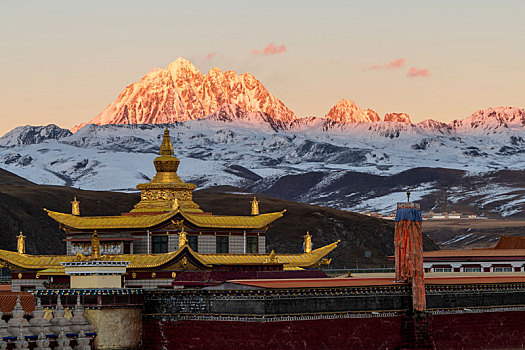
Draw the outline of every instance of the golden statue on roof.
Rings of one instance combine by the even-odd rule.
[[[91,243],[91,260],[99,260],[101,259],[100,248],[100,240],[98,236],[97,231],[95,230],[92,236]]]
[[[185,230],[184,231],[184,227],[182,227],[180,232],[179,235],[179,240],[178,245],[179,249],[181,248],[188,243],[188,242]]]
[[[313,246],[312,241],[312,237],[309,233],[309,231],[307,231],[305,236],[304,237],[303,249],[305,253],[308,253],[312,251]]]
[[[17,250],[19,254],[25,254],[25,237],[22,232],[21,230],[20,233],[17,237]]]
[[[71,202],[72,208],[72,215],[80,216],[80,203],[75,196],[73,201]]]
[[[251,215],[259,215],[259,200],[258,202],[255,196],[251,202]]]

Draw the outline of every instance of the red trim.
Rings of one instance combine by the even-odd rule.
[[[144,239],[140,238],[99,238],[100,241],[141,241]],[[91,242],[91,238],[66,238],[61,241],[68,242]]]
[[[467,261],[488,261],[486,262],[495,261],[507,261],[511,260],[516,261],[521,261],[525,260],[525,256],[477,256],[475,257],[442,257],[438,258],[436,257],[428,258],[424,258],[424,262],[429,263],[431,262],[450,261],[462,262]]]

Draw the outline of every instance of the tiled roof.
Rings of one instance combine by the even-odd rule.
[[[299,267],[302,268],[312,267],[337,247],[339,241],[333,243],[314,250],[308,253],[294,254],[275,254],[276,262],[284,264],[284,268],[287,269]],[[212,265],[248,264],[261,264],[269,261],[269,254],[198,254],[207,264]]]
[[[283,216],[285,211],[249,216],[231,216],[211,215],[193,214],[189,212],[178,210],[162,214],[148,215],[97,216],[83,217],[65,213],[56,212],[45,209],[50,217],[65,226],[82,230],[115,229],[150,228],[160,224],[172,218],[179,213],[187,220],[198,227],[244,229],[254,229],[263,228],[272,222]]]
[[[305,288],[321,288],[344,287],[390,286],[401,285],[405,283],[398,283],[394,281],[394,274],[390,277],[366,278],[353,277],[337,278],[290,279],[271,279],[249,280],[231,280],[226,282],[237,284],[262,288],[276,289]],[[478,276],[466,275],[468,276],[446,277],[435,277],[425,278],[425,285],[452,285],[475,284],[523,283],[525,283],[525,276],[511,275],[513,276]]]
[[[26,292],[16,293],[12,292],[2,291],[0,293],[0,310],[4,313],[8,313],[12,312],[16,304],[17,297],[20,293],[22,307],[26,314],[31,313],[34,309],[34,296],[30,293]]]
[[[428,251],[423,253],[424,259],[431,258],[463,257],[520,257],[525,258],[525,249],[467,249],[463,250],[446,250]]]
[[[275,254],[273,262],[270,254],[200,254],[194,251],[187,245],[173,252],[158,254],[134,254],[112,255],[102,255],[102,259],[106,261],[131,261],[127,268],[155,268],[176,260],[182,254],[190,254],[200,265],[211,267],[211,265],[282,263],[285,269],[292,268],[306,268],[314,266],[329,253],[338,246],[339,241],[317,249],[309,253],[297,254]],[[0,261],[23,269],[34,270],[45,270],[55,273],[62,269],[61,262],[67,262],[76,261],[77,257],[74,255],[38,255],[22,254],[12,251],[0,250]]]
[[[513,237],[509,236],[501,235],[499,240],[494,249],[524,249],[525,251],[525,237]]]

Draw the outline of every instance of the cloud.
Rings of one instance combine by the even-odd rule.
[[[390,70],[403,68],[405,64],[405,60],[404,58],[400,58],[384,64],[378,65],[372,65],[368,68],[371,70],[375,70],[386,69]]]
[[[412,67],[411,67],[407,72],[406,76],[410,78],[421,77],[428,77],[432,75],[428,69],[423,69]]]
[[[212,52],[210,53],[205,56],[205,59],[208,60],[216,56],[216,52]]]
[[[286,48],[285,44],[280,45],[282,46],[277,46],[273,43],[271,43],[265,47],[261,50],[252,50],[251,53],[255,55],[270,55],[281,54],[286,52]]]

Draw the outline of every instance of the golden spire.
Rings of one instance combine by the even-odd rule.
[[[174,150],[172,145],[168,128],[166,127],[165,131],[164,132],[163,140],[159,151],[159,155],[165,155],[167,156],[174,155]]]
[[[253,201],[251,201],[251,215],[259,215],[259,200],[258,202],[255,196],[254,197]]]
[[[313,244],[312,243],[312,237],[309,233],[309,231],[308,230],[306,234],[304,237],[303,249],[305,253],[308,253],[312,251]]]
[[[91,260],[99,260],[101,259],[100,250],[100,240],[98,236],[97,231],[95,230],[92,236],[91,243]]]
[[[187,238],[185,230],[184,232],[184,227],[182,227],[180,232],[179,235],[179,240],[178,245],[179,249],[183,247],[183,246],[187,244]]]
[[[22,232],[21,230],[20,233],[17,237],[17,250],[19,254],[25,254],[25,237]]]
[[[80,202],[76,199],[76,195],[71,203],[72,205],[72,215],[80,216]]]

